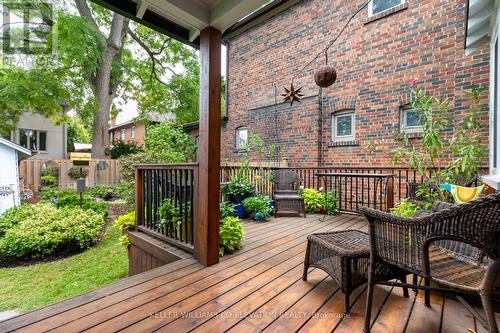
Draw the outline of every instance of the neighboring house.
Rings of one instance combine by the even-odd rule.
[[[31,159],[52,160],[61,160],[66,158],[67,154],[67,129],[65,124],[60,125],[56,125],[55,121],[43,116],[38,113],[25,111],[21,116],[16,129],[10,133],[10,140],[19,145],[32,151],[33,153]]]
[[[500,87],[500,82],[499,78],[500,68],[500,48],[499,44],[500,32],[500,7],[498,1],[490,0],[477,0],[468,2],[467,21],[467,33],[465,37],[465,43],[466,51],[470,58],[475,58],[485,46],[489,47],[491,56],[489,77],[490,95],[489,132],[490,146],[489,163],[490,175],[483,177],[483,181],[496,190],[500,190]]]
[[[20,193],[19,162],[20,160],[31,156],[31,151],[12,142],[3,138],[0,138],[0,162],[2,166],[2,171],[0,174],[0,215],[6,210],[16,205],[16,206],[20,204]]]
[[[321,89],[313,82],[314,71],[325,63],[324,55],[312,63],[294,82],[295,87],[301,86],[305,96],[300,104],[281,103],[283,87],[289,87],[291,78],[333,39],[348,18],[363,3],[358,1],[333,1],[312,0],[298,1],[283,12],[273,13],[259,12],[247,18],[225,35],[228,51],[227,94],[227,124],[222,128],[221,157],[222,162],[238,161],[238,149],[254,134],[261,136],[267,145],[277,145],[281,150],[281,159],[286,158],[292,167],[321,166],[391,166],[390,152],[403,144],[397,136],[402,129],[419,138],[421,129],[409,105],[410,82],[415,78],[435,96],[447,98],[452,102],[449,116],[454,121],[455,131],[468,108],[468,99],[465,93],[472,84],[489,85],[489,47],[478,47],[473,57],[466,56],[463,41],[465,35],[467,6],[465,0],[375,0],[351,22],[346,31],[328,52],[329,63],[337,69],[338,80],[331,88]],[[489,124],[485,121],[484,126],[486,143]]]
[[[171,121],[174,119],[170,114],[152,114],[148,116],[147,115],[147,119],[134,119],[123,123],[117,124],[112,124],[109,130],[110,136],[110,142],[112,143],[119,140],[123,141],[127,143],[133,143],[139,146],[145,146],[146,125],[150,124],[166,122]]]

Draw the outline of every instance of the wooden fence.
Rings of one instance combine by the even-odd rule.
[[[68,175],[69,170],[74,166],[72,160],[22,160],[19,169],[22,188],[28,188],[36,192],[42,187],[51,183],[54,178],[49,181],[46,176],[53,176],[56,180],[53,185],[57,185],[60,189],[69,188],[75,188],[76,181]],[[91,186],[109,184],[114,184],[118,183],[120,179],[119,172],[119,164],[118,160],[104,160],[96,159],[90,161],[88,167],[84,167],[89,170],[86,179],[86,185]]]

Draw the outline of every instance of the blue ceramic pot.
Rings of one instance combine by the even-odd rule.
[[[249,214],[248,213],[244,207],[243,204],[239,203],[235,205],[235,215],[240,218],[243,219],[244,219],[248,218]]]
[[[266,218],[266,216],[262,214],[258,213],[254,213],[253,216],[254,220],[257,221],[264,221]]]

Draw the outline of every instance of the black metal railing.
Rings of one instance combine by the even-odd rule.
[[[174,164],[170,165],[136,165],[136,215],[137,229],[189,251],[193,251],[194,237],[194,208],[195,202],[194,187],[197,169],[197,164]]]

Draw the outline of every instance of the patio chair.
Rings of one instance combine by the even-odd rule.
[[[303,214],[305,219],[306,215],[304,200],[298,193],[298,187],[301,181],[300,175],[288,169],[277,169],[274,173],[272,180],[274,184],[273,195],[275,210],[275,217],[277,217],[277,213],[283,210],[292,211],[296,211]]]
[[[375,280],[375,265],[383,264],[394,269],[403,269],[424,278],[425,286],[411,285],[412,288],[434,291],[479,295],[486,315],[486,319],[471,307],[461,296],[456,296],[490,333],[498,333],[492,302],[492,297],[500,293],[500,192],[459,206],[453,205],[444,209],[412,219],[401,218],[390,214],[365,207],[361,207],[361,212],[366,216],[369,222],[370,246],[370,263],[367,302],[364,333],[370,331],[371,312],[374,284],[381,284],[397,286],[405,285],[393,282]],[[458,243],[475,248],[477,252],[469,252],[468,258],[464,257],[464,248],[454,252],[452,246],[456,247]],[[437,283],[440,287],[430,287],[430,281]],[[469,260],[475,257],[479,260]]]

